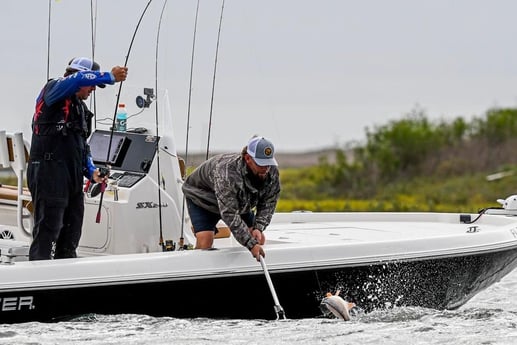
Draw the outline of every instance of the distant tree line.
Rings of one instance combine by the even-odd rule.
[[[489,109],[484,116],[471,118],[470,123],[461,117],[450,120],[430,121],[422,110],[414,110],[403,118],[366,130],[366,143],[355,147],[347,147],[337,150],[335,161],[331,163],[325,158],[321,159],[319,165],[299,171],[286,171],[282,173],[283,197],[291,199],[346,198],[370,198],[375,196],[381,188],[417,177],[448,178],[461,175],[492,171],[503,169],[505,165],[517,163],[517,109],[507,108]]]

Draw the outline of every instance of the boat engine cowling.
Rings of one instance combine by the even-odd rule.
[[[517,211],[517,195],[512,195],[504,199],[497,199],[497,202],[501,204],[504,209],[508,210]]]

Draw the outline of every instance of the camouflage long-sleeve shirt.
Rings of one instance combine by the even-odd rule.
[[[251,235],[245,222],[241,219],[241,215],[249,212],[256,208],[254,227],[262,231],[269,225],[279,197],[280,190],[279,173],[276,166],[271,166],[267,177],[260,189],[253,185],[246,164],[241,154],[221,154],[213,157],[202,164],[187,177],[183,186],[183,192],[193,203],[210,211],[221,215],[221,219],[228,225],[237,241],[250,250],[257,242]]]

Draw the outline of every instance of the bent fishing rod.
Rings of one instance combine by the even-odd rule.
[[[115,108],[110,133],[109,141],[107,153],[106,162],[108,169],[110,168],[108,165],[113,137],[115,128],[116,115],[120,98],[123,82],[124,81],[120,81],[116,100],[115,104]],[[123,67],[127,67],[127,65],[131,50],[137,33],[143,18],[152,0],[149,0],[147,4],[141,14],[132,36],[128,50]],[[103,181],[101,184],[101,189],[99,205],[97,214],[96,219],[96,223],[100,223],[103,198],[104,193],[106,186],[106,182]]]

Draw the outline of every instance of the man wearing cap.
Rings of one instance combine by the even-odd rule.
[[[201,164],[187,177],[183,186],[183,190],[196,239],[196,249],[206,249],[212,247],[215,233],[217,232],[216,224],[221,218],[230,229],[237,241],[250,250],[253,256],[258,260],[265,255],[262,246],[265,242],[264,231],[270,222],[278,201],[280,190],[279,174],[276,161],[274,157],[274,145],[265,137],[254,136],[239,154],[224,154],[215,156]]]
[[[32,121],[32,137],[27,177],[28,185],[34,205],[34,226],[32,232],[33,239],[29,253],[29,260],[38,260],[76,257],[76,249],[80,240],[84,211],[83,188],[83,176],[96,182],[101,182],[106,179],[93,164],[86,140],[90,133],[92,115],[84,102],[97,87],[103,87],[107,84],[124,81],[127,75],[127,67],[114,66],[110,72],[100,72],[100,65],[88,58],[80,57],[70,60],[63,77],[49,80],[41,91],[36,100],[35,112]]]

